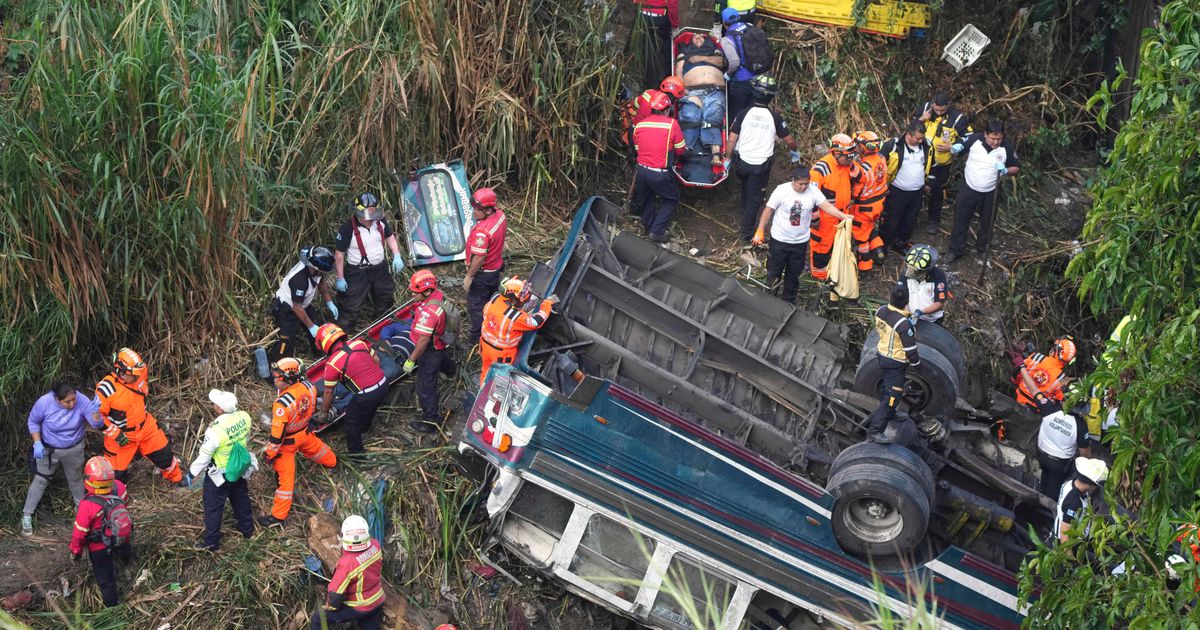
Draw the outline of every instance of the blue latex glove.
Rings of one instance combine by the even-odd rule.
[[[404,264],[402,258],[399,256],[394,256],[392,263],[392,269],[393,273],[398,274],[402,272],[404,268]]]
[[[410,359],[405,361],[402,367],[404,374],[409,374],[416,368],[416,363]]]
[[[996,162],[995,165],[997,172],[1003,174],[1007,172],[1007,168],[1004,163],[1000,162]]]
[[[334,319],[338,318],[340,313],[336,305],[333,301],[326,301],[325,305],[327,309],[333,317]],[[315,338],[315,332],[314,335]]]
[[[184,473],[178,485],[189,490],[193,489],[193,484],[195,477],[189,472],[184,472]]]
[[[925,313],[921,310],[923,309],[913,309],[911,318],[914,323]]]
[[[319,327],[318,326],[314,324],[308,328],[308,331],[313,338],[315,338]]]
[[[726,173],[730,172],[731,164],[731,159],[727,159],[723,161],[723,168]]]
[[[40,460],[45,457],[45,449],[43,443],[40,441],[35,441],[33,444],[33,450],[34,458]]]
[[[346,282],[344,278],[337,278],[335,282],[335,288],[337,292],[346,292],[348,287]]]
[[[952,155],[957,155],[964,149],[963,144],[959,143],[955,143],[951,148]]]
[[[797,151],[789,151],[789,155],[791,160],[791,163],[795,164],[801,162],[801,154]]]

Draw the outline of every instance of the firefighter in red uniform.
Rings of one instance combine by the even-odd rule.
[[[295,456],[297,451],[310,460],[326,468],[333,468],[337,462],[336,453],[309,429],[309,422],[316,409],[316,387],[303,376],[301,361],[290,357],[281,359],[273,365],[271,369],[278,397],[273,403],[272,426],[265,453],[266,460],[270,462],[277,475],[278,486],[275,492],[271,514],[260,517],[259,523],[266,526],[280,524],[288,517],[292,505],[296,471]]]
[[[1023,364],[1041,393],[1053,400],[1060,402],[1064,399],[1064,388],[1068,379],[1064,372],[1065,367],[1074,361],[1077,351],[1075,344],[1069,337],[1063,337],[1055,340],[1048,355],[1034,353],[1025,358]],[[1022,379],[1017,385],[1016,398],[1020,403],[1036,409],[1037,405],[1035,393],[1029,391]]]
[[[530,293],[523,281],[513,276],[503,283],[502,292],[494,296],[484,309],[484,321],[480,346],[482,365],[480,380],[482,386],[492,364],[497,362],[511,364],[517,355],[518,346],[524,333],[542,327],[548,319],[553,305],[559,300],[553,294],[542,301],[535,313],[526,312],[523,307],[530,298]]]
[[[343,552],[335,568],[327,589],[326,605],[312,618],[311,625],[312,630],[322,630],[337,624],[354,622],[359,630],[377,630],[381,626],[385,596],[382,579],[383,553],[379,541],[371,537],[368,524],[362,516],[352,515],[343,520],[340,535]]]
[[[677,121],[665,114],[671,105],[669,96],[659,91],[650,102],[652,114],[634,127],[634,142],[637,153],[637,169],[631,197],[631,213],[641,216],[642,226],[653,242],[665,243],[668,239],[666,233],[677,207],[679,198],[679,186],[670,170],[673,156],[682,155],[687,148],[682,131]]]
[[[830,151],[816,162],[810,172],[811,182],[816,185],[837,211],[831,212],[824,207],[813,217],[811,229],[810,266],[813,277],[819,280],[827,280],[833,244],[839,221],[853,219],[849,213],[852,202],[852,188],[860,176],[860,171],[854,162],[855,148],[853,140],[847,134],[836,134],[829,141]]]
[[[648,88],[658,84],[662,79],[670,74],[671,62],[671,33],[679,24],[678,0],[634,0],[635,7],[638,12],[637,21],[631,42],[638,42],[637,53],[641,56],[643,63],[643,86]]]
[[[320,411],[322,421],[328,419],[333,399],[334,388],[340,383],[345,385],[353,395],[345,410],[343,422],[347,440],[347,450],[351,453],[364,452],[362,434],[369,430],[378,407],[387,396],[389,383],[371,346],[362,339],[349,340],[344,330],[335,324],[326,323],[318,329],[316,339],[317,347],[327,355],[323,374],[324,388]]]
[[[634,145],[633,130],[638,123],[644,120],[653,113],[650,106],[655,94],[660,92],[665,94],[669,97],[672,109],[678,101],[686,95],[686,89],[682,80],[679,76],[672,75],[664,79],[657,90],[653,89],[646,90],[626,104],[622,117],[623,127],[621,136],[623,141],[632,148]]]
[[[858,153],[859,180],[852,186],[853,214],[852,234],[855,242],[858,269],[863,272],[873,269],[876,252],[882,252],[883,240],[875,234],[877,221],[881,215],[888,188],[887,160],[879,153],[881,142],[878,135],[871,131],[859,131],[854,138]]]
[[[442,305],[445,300],[444,294],[437,288],[437,277],[429,270],[420,270],[411,277],[409,288],[418,302],[414,308],[413,325],[409,335],[415,346],[410,358],[402,365],[405,375],[417,370],[416,385],[418,398],[422,411],[422,420],[409,423],[414,430],[424,433],[436,433],[440,424],[438,380],[439,374],[451,376],[457,372],[457,365],[447,350],[443,337],[446,325],[446,315]]]
[[[98,383],[95,390],[99,408],[98,414],[104,421],[104,446],[105,456],[113,467],[116,479],[125,482],[132,459],[139,453],[158,467],[163,478],[184,487],[190,487],[191,475],[185,478],[178,459],[174,457],[169,441],[158,425],[156,419],[146,410],[145,397],[148,392],[148,369],[139,354],[128,348],[122,348],[114,357],[113,372]]]
[[[113,555],[124,561],[130,557],[131,547],[127,541],[110,549],[103,540],[105,526],[111,524],[110,535],[115,527],[119,533],[132,534],[132,522],[127,518],[128,512],[124,510],[124,517],[117,517],[118,501],[122,509],[129,502],[125,485],[115,478],[114,470],[107,459],[98,456],[89,459],[84,468],[85,485],[87,496],[78,504],[69,549],[73,557],[77,558],[81,556],[86,545],[94,577],[100,589],[105,607],[113,607],[119,603],[119,597]],[[106,508],[113,518],[105,519]]]
[[[476,343],[479,338],[483,319],[483,307],[500,286],[500,274],[504,266],[503,251],[506,234],[506,215],[497,205],[497,196],[491,188],[481,188],[472,195],[472,207],[475,223],[467,242],[467,270],[463,286],[466,292],[467,309],[470,320],[470,328],[466,343],[467,347]]]

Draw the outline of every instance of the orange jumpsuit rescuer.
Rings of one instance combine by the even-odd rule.
[[[882,239],[875,234],[875,226],[882,212],[889,185],[887,166],[887,160],[879,154],[880,139],[876,133],[871,131],[859,131],[854,140],[859,152],[859,164],[860,176],[857,182],[852,186],[853,214],[852,234],[855,242],[858,269],[863,272],[874,268],[874,252],[884,247]]]
[[[810,265],[812,276],[819,280],[826,280],[835,236],[839,221],[852,219],[848,212],[852,202],[852,187],[861,174],[854,162],[855,144],[847,134],[836,134],[829,141],[830,152],[816,162],[810,172],[811,182],[817,185],[828,201],[837,209],[832,214],[823,207],[813,218],[811,230]]]
[[[336,454],[319,438],[309,430],[308,424],[316,408],[316,390],[312,383],[304,378],[299,360],[290,357],[281,359],[272,366],[272,372],[279,395],[273,404],[272,427],[265,453],[278,477],[278,487],[275,492],[271,515],[260,518],[260,524],[272,525],[286,520],[292,505],[296,468],[295,455],[297,451],[312,461],[327,468],[333,468],[337,462]]]
[[[159,470],[165,480],[186,486],[178,458],[174,457],[169,441],[158,425],[156,419],[146,410],[145,397],[148,392],[148,369],[139,354],[128,348],[122,348],[113,359],[113,372],[98,383],[95,390],[99,408],[98,412],[104,421],[104,456],[111,463],[117,480],[124,482],[133,459],[139,453],[151,461]]]
[[[557,298],[553,295],[543,300],[535,313],[529,313],[521,308],[530,299],[530,293],[521,279],[514,277],[507,280],[502,284],[500,293],[496,294],[485,307],[483,312],[484,318],[480,343],[482,366],[480,381],[482,385],[493,362],[512,363],[518,353],[518,346],[524,333],[539,328],[544,325]]]

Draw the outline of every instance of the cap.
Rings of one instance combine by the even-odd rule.
[[[215,389],[209,391],[208,397],[210,401],[225,412],[229,413],[237,410],[238,402],[236,395],[234,393]]]
[[[736,9],[727,6],[721,13],[722,22],[726,24],[731,24],[740,21],[741,15]]]

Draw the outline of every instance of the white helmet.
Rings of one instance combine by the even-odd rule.
[[[1076,460],[1076,473],[1086,481],[1098,486],[1102,485],[1108,478],[1109,470],[1107,465],[1103,460],[1083,457],[1078,457]]]
[[[343,549],[347,551],[362,551],[368,548],[370,544],[371,538],[367,521],[362,517],[358,515],[351,515],[344,520],[341,526],[341,531],[340,536]]]

